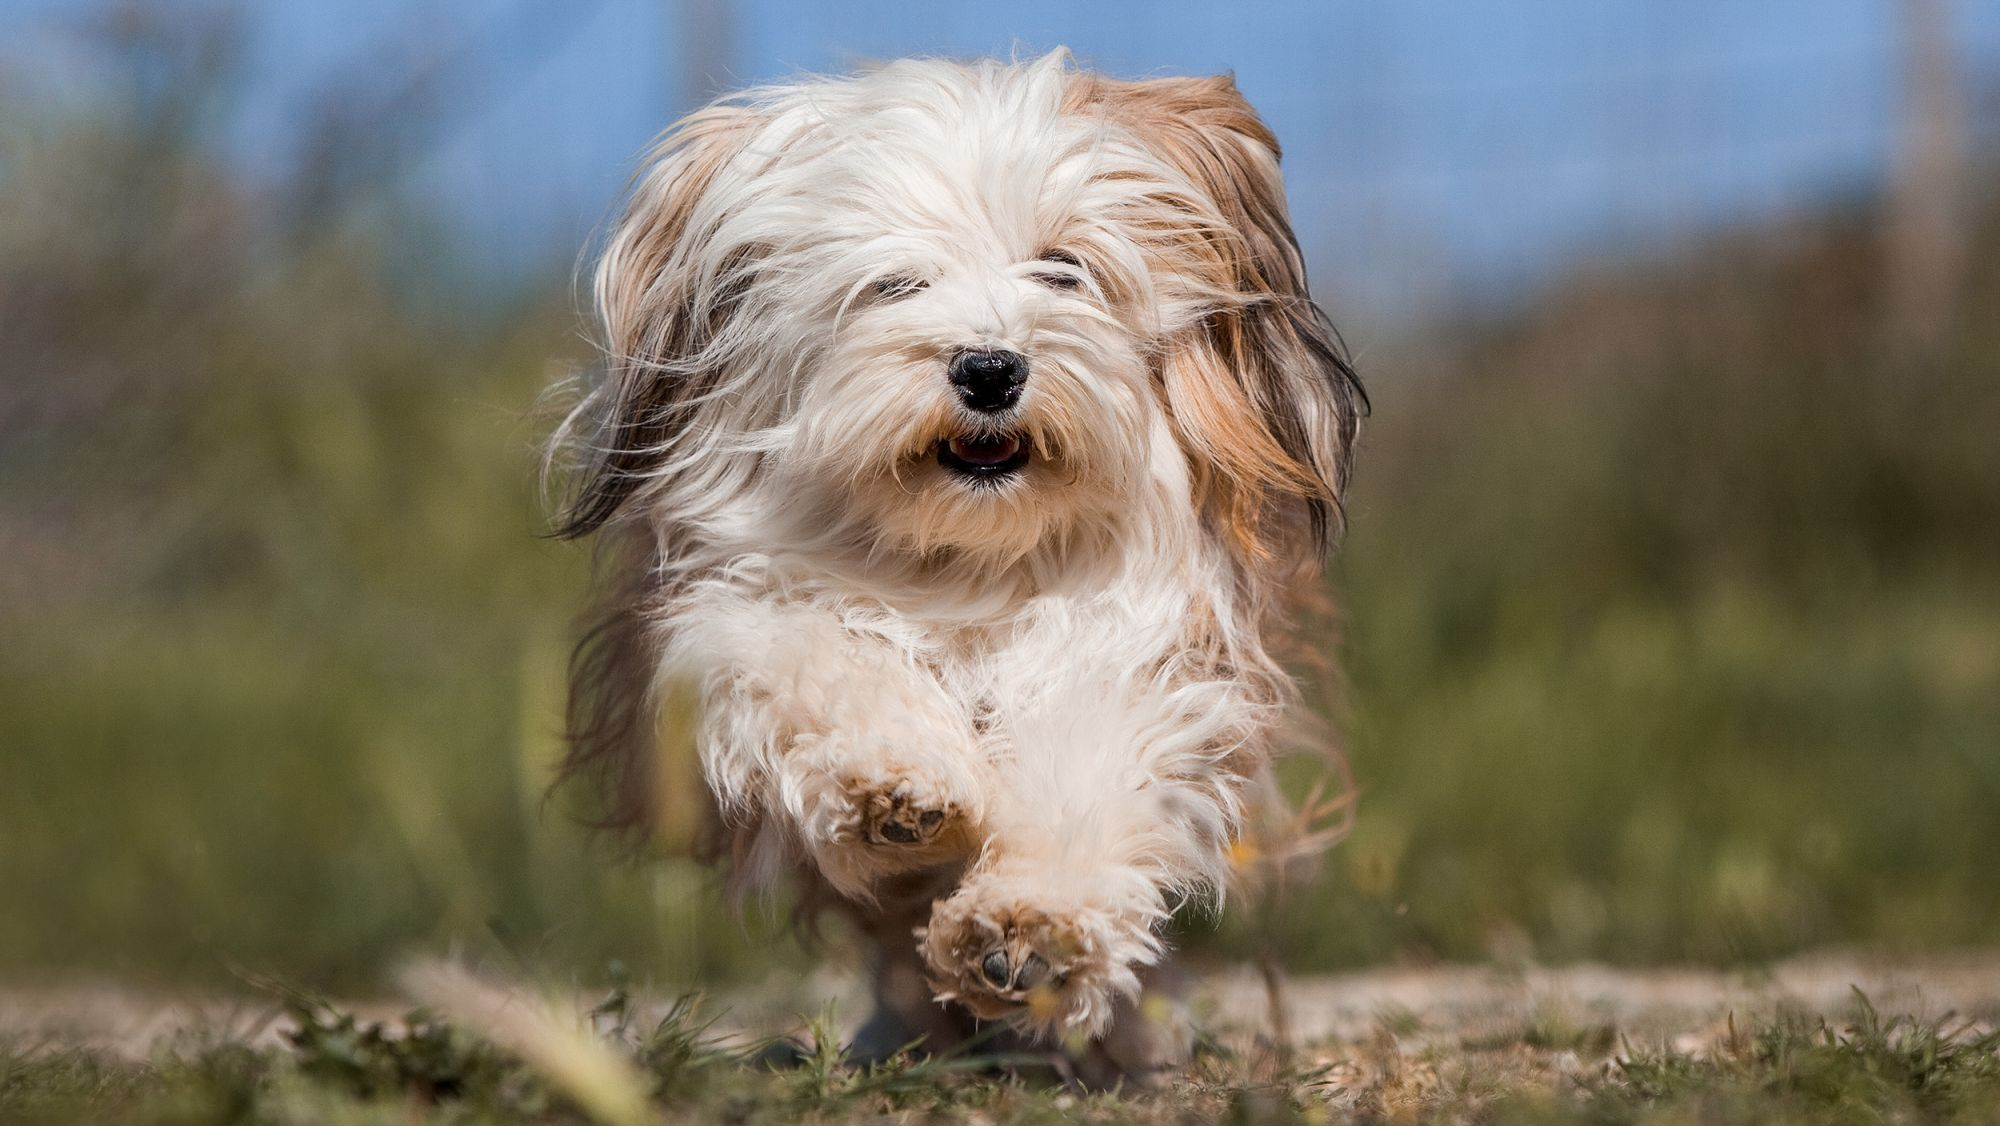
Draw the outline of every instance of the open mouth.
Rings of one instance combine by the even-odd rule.
[[[1025,434],[1002,433],[959,436],[940,441],[937,448],[938,461],[944,468],[966,479],[996,481],[1014,475],[1027,464],[1031,457],[1030,442]]]

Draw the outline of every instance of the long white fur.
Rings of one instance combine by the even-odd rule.
[[[1194,471],[1151,382],[1163,342],[1240,298],[1178,268],[1172,247],[1223,221],[1197,187],[1126,131],[1062,108],[1066,55],[1018,64],[902,61],[858,77],[806,80],[745,93],[706,112],[692,128],[730,135],[654,280],[638,295],[626,291],[650,203],[684,191],[695,154],[686,134],[663,142],[599,268],[600,305],[621,327],[707,323],[693,352],[643,344],[612,358],[654,379],[700,382],[639,492],[668,603],[656,611],[661,676],[700,685],[700,761],[724,815],[762,826],[748,861],[770,879],[804,858],[857,901],[893,866],[852,836],[844,791],[858,785],[912,785],[980,828],[970,869],[931,927],[991,925],[1024,902],[1061,920],[1078,961],[1058,1004],[1030,1016],[1045,1027],[1099,1031],[1162,950],[1157,928],[1186,899],[1220,900],[1250,783],[1222,760],[1261,752],[1286,702],[1230,554],[1196,509]],[[1017,424],[1038,453],[1019,477],[988,488],[952,478],[931,455],[940,438],[982,424],[959,407],[944,371],[958,350],[1013,349],[1032,365]],[[1046,249],[1067,247],[1087,263],[1076,289],[1049,285]],[[605,404],[593,399],[571,421],[585,435]],[[1194,652],[1189,623],[1198,621],[1219,641]],[[948,959],[951,943],[934,932],[926,952]]]

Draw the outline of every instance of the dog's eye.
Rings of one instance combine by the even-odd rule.
[[[878,298],[884,300],[894,300],[909,296],[926,288],[929,283],[924,279],[915,275],[898,274],[877,279],[873,284],[873,291]]]
[[[1066,270],[1037,271],[1033,276],[1036,280],[1052,288],[1064,290],[1074,290],[1082,285],[1084,279],[1080,260],[1068,251],[1056,249],[1047,251],[1039,256],[1037,261],[1070,267]]]

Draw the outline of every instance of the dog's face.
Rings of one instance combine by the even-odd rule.
[[[761,262],[813,286],[766,311],[811,350],[793,377],[794,401],[778,421],[771,467],[795,489],[836,494],[825,499],[889,542],[919,550],[954,547],[1021,554],[1087,516],[1107,514],[1145,472],[1160,411],[1149,387],[1147,360],[1159,313],[1153,268],[1130,223],[1130,199],[1098,188],[1111,161],[1084,123],[1031,115],[1012,118],[992,100],[942,108],[925,88],[896,89],[888,75],[882,91],[842,90],[859,96],[843,111],[827,110],[824,143],[782,158],[743,202],[747,224],[781,225],[784,215],[812,214],[795,248],[773,248]]]
[[[1060,54],[1022,65],[901,62],[867,75],[757,91],[694,115],[664,141],[599,266],[598,295],[609,335],[613,378],[591,404],[603,458],[571,514],[571,531],[588,530],[633,502],[717,535],[753,534],[927,555],[943,550],[1007,562],[1165,498],[1210,520],[1246,557],[1269,552],[1290,509],[1323,528],[1335,520],[1359,395],[1323,320],[1311,306],[1285,213],[1272,139],[1226,79],[1118,83],[1073,71]]]

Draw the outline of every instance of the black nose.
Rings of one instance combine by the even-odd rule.
[[[1027,375],[1027,363],[1023,357],[1013,351],[969,351],[956,356],[949,369],[949,377],[967,408],[984,413],[997,412],[1013,406],[1018,400]]]

